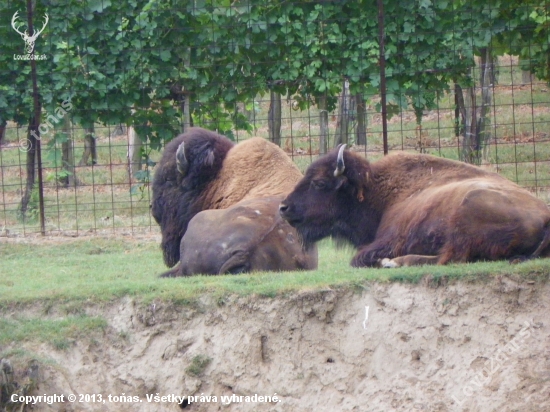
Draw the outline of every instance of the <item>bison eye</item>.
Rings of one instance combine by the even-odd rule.
[[[317,181],[312,181],[312,187],[316,190],[321,190],[325,189],[327,185],[325,181],[319,180]]]

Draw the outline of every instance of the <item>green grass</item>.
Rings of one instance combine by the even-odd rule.
[[[137,241],[130,238],[108,239],[93,237],[57,243],[45,242],[40,244],[0,243],[0,258],[2,262],[2,276],[0,280],[0,307],[8,308],[17,305],[31,305],[38,302],[45,308],[54,304],[71,316],[82,316],[81,304],[102,304],[121,297],[128,296],[145,303],[155,300],[170,301],[179,304],[194,304],[201,295],[210,295],[221,305],[228,295],[275,297],[302,290],[322,290],[328,288],[346,288],[362,290],[372,281],[418,283],[424,276],[429,276],[433,284],[461,279],[465,281],[484,281],[496,275],[510,275],[538,281],[546,281],[550,272],[550,259],[535,260],[516,265],[510,265],[506,262],[485,262],[470,264],[389,269],[354,269],[348,265],[354,250],[348,249],[337,249],[328,241],[320,243],[319,270],[312,271],[216,276],[197,276],[186,278],[161,279],[156,276],[165,270],[158,245],[153,241]]]
[[[100,317],[91,317],[83,315],[71,316],[60,319],[30,318],[22,317],[18,317],[10,319],[4,318],[0,319],[0,346],[12,342],[22,342],[29,339],[50,344],[55,348],[59,350],[67,349],[71,344],[72,341],[82,336],[89,336],[95,332],[101,331],[107,327],[107,321]]]
[[[151,240],[138,240],[127,237],[109,238],[90,237],[63,241],[58,240],[28,243],[0,242],[0,259],[3,263],[0,284],[0,357],[21,358],[21,364],[30,359],[36,359],[32,352],[19,353],[14,345],[23,342],[47,344],[57,350],[67,350],[78,340],[91,341],[104,338],[108,323],[105,318],[87,313],[90,306],[103,306],[124,297],[129,297],[142,306],[161,301],[171,304],[198,307],[205,296],[220,307],[236,296],[257,296],[269,299],[303,291],[315,292],[330,289],[350,290],[360,293],[370,288],[372,282],[398,282],[415,284],[426,278],[423,284],[434,287],[456,281],[471,282],[488,282],[500,275],[507,275],[514,279],[538,283],[547,282],[550,274],[550,259],[539,259],[515,265],[504,262],[485,262],[470,264],[390,269],[354,269],[348,265],[354,251],[349,248],[338,249],[328,240],[319,245],[319,270],[312,271],[215,276],[196,276],[185,278],[160,279],[157,275],[165,270],[158,244]],[[208,359],[196,358],[185,371],[198,376],[208,363]],[[120,332],[119,338],[124,339],[124,332]]]
[[[205,369],[210,363],[212,359],[205,355],[198,355],[193,358],[191,364],[185,370],[187,374],[197,377],[200,376]]]

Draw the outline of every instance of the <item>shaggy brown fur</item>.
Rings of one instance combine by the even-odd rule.
[[[255,137],[240,143],[229,151],[218,176],[204,191],[204,199],[211,209],[223,209],[243,200],[252,199],[269,196],[287,195],[300,180],[303,176],[297,167],[282,149],[264,139]]]
[[[233,148],[234,144],[228,139],[216,133],[200,128],[191,128],[188,132],[177,137],[167,144],[160,160],[156,167],[152,187],[153,194],[151,207],[152,215],[161,227],[163,256],[167,266],[172,267],[179,261],[180,247],[180,242],[190,220],[202,210],[211,208],[209,204],[205,202],[203,193],[212,183],[217,178],[227,153]],[[176,153],[181,142],[185,142],[185,153],[188,160],[188,165],[185,176],[177,170]]]
[[[304,178],[281,205],[281,213],[299,232],[306,243],[313,243],[326,236],[331,236],[349,241],[359,249],[352,262],[352,266],[375,266],[384,258],[395,258],[410,255],[426,255],[398,260],[407,264],[462,262],[480,260],[497,260],[518,256],[534,257],[550,255],[550,211],[544,203],[525,190],[501,176],[464,163],[426,155],[399,154],[388,156],[372,164],[356,154],[344,151],[345,170],[341,176],[335,176],[337,152],[333,152],[313,163],[309,168]]]
[[[287,155],[277,146],[261,138],[252,138],[235,145],[226,138],[213,132],[198,128],[193,128],[188,132],[179,136],[167,145],[155,172],[153,183],[153,193],[152,212],[162,231],[162,247],[166,265],[172,268],[180,259],[180,244],[190,222],[197,213],[209,209],[224,209],[246,200],[275,196],[286,196],[303,176]],[[178,147],[184,141],[185,163],[185,173],[179,173],[176,159]],[[174,274],[181,269],[176,268]]]

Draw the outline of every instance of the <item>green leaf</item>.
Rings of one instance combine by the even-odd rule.
[[[106,8],[111,6],[111,1],[109,0],[89,0],[88,3],[89,8],[91,12],[101,12]]]
[[[160,59],[165,62],[166,62],[170,61],[171,55],[170,51],[168,50],[164,50],[160,52]]]

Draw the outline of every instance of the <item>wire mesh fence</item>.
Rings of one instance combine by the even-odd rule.
[[[91,232],[128,232],[158,230],[149,213],[150,181],[164,144],[191,126],[207,127],[238,141],[259,135],[281,146],[303,172],[312,161],[341,142],[374,161],[392,151],[419,152],[469,162],[501,174],[548,200],[550,184],[549,22],[547,1],[480,3],[472,1],[384,1],[296,2],[201,0],[179,2],[164,0],[140,1],[30,1],[26,8],[14,0],[0,6],[0,159],[0,236],[20,236],[36,233],[79,235]]]

